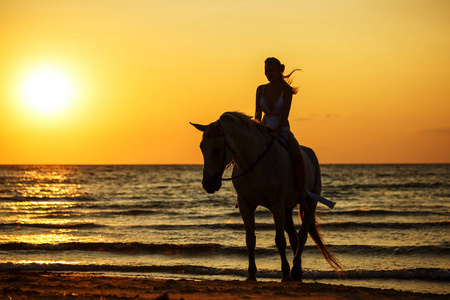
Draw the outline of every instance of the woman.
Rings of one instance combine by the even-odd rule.
[[[275,138],[279,137],[286,141],[288,149],[293,161],[295,177],[296,178],[299,197],[299,202],[302,215],[308,214],[309,210],[306,201],[306,195],[307,195],[331,208],[335,206],[336,203],[308,191],[305,186],[305,167],[301,149],[299,144],[290,130],[288,119],[292,101],[292,96],[297,93],[297,88],[291,86],[291,75],[296,71],[301,71],[296,69],[286,76],[282,75],[286,67],[277,59],[273,57],[265,59],[265,74],[270,83],[258,87],[256,95],[256,104],[255,119],[261,122],[262,112],[264,112],[262,123],[273,129],[271,133]]]
[[[303,157],[299,144],[290,130],[288,119],[292,101],[292,96],[297,93],[297,89],[290,85],[291,82],[290,77],[297,69],[285,76],[283,74],[285,67],[278,59],[272,57],[265,60],[265,74],[270,83],[257,87],[256,98],[256,105],[255,118],[261,122],[262,112],[264,112],[262,123],[266,125],[272,129],[271,135],[275,137],[280,137],[287,142],[288,149],[293,161],[296,181],[298,190],[300,207],[303,212],[307,214],[309,210],[306,201],[305,176],[305,169]]]

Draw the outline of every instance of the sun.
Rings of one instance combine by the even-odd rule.
[[[70,103],[73,99],[75,95],[75,88],[73,82],[67,74],[62,70],[52,66],[41,66],[31,71],[26,75],[21,87],[21,92],[23,100],[28,108],[35,112],[43,114],[54,114],[59,113],[67,109]]]

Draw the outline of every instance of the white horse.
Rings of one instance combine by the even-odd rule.
[[[340,263],[328,249],[319,233],[315,216],[317,201],[310,197],[306,197],[310,213],[310,217],[303,217],[301,228],[297,235],[292,218],[292,211],[299,204],[295,182],[292,162],[288,151],[269,134],[269,128],[238,112],[225,112],[216,122],[206,125],[191,124],[204,133],[200,146],[204,159],[203,177],[202,184],[206,192],[213,193],[219,190],[221,186],[223,172],[230,163],[234,164],[232,175],[232,181],[237,193],[239,209],[246,231],[246,243],[249,257],[248,274],[247,280],[256,280],[255,247],[256,243],[255,230],[255,209],[260,205],[267,208],[271,211],[275,223],[276,233],[275,242],[281,258],[282,281],[301,280],[303,275],[301,263],[301,255],[309,233],[326,260],[339,274],[344,272]],[[306,171],[306,188],[319,196],[321,192],[321,178],[319,164],[314,152],[310,148],[302,147]],[[291,246],[295,256],[292,271],[286,258],[286,242],[284,231],[288,234]]]

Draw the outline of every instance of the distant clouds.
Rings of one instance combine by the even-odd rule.
[[[293,121],[298,122],[310,121],[312,118],[302,117],[304,118],[294,118]]]
[[[319,115],[314,113],[315,114],[309,114],[308,116],[304,117],[292,118],[292,121],[298,122],[302,122],[314,120],[321,118],[331,119],[340,117],[340,115],[336,113],[331,113],[323,115]]]

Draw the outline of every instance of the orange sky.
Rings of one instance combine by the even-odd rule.
[[[61,164],[191,164],[203,163],[198,145],[202,136],[188,122],[210,123],[226,111],[240,111],[253,115],[256,87],[266,81],[263,71],[265,57],[277,56],[289,70],[300,67],[304,72],[296,75],[293,85],[300,86],[300,93],[295,96],[290,118],[292,130],[301,143],[314,149],[322,163],[450,163],[450,0],[337,1],[237,1],[111,1],[65,1],[1,0],[0,8],[0,164],[56,163]],[[56,111],[43,113],[24,100],[24,84],[33,72],[44,68],[56,69],[71,85],[73,91],[68,102]]]

